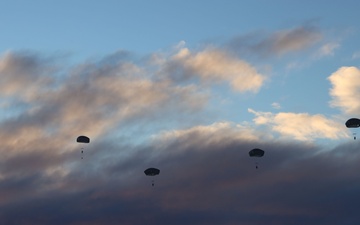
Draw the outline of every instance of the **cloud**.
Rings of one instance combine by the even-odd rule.
[[[4,178],[0,186],[1,193],[14,193],[0,204],[0,220],[7,224],[70,224],[74,225],[87,224],[144,224],[144,220],[148,224],[245,224],[252,225],[261,224],[271,221],[275,224],[303,224],[330,225],[342,223],[349,224],[360,220],[354,200],[360,197],[358,191],[360,184],[358,180],[359,160],[358,144],[351,142],[325,151],[312,145],[301,145],[294,143],[281,143],[276,141],[242,138],[240,128],[224,123],[207,126],[190,128],[182,131],[172,131],[174,138],[169,138],[168,133],[163,133],[162,146],[158,145],[158,140],[138,146],[126,146],[105,142],[98,146],[105,152],[112,148],[122,149],[130,148],[133,153],[125,158],[115,154],[105,160],[101,160],[95,156],[97,168],[93,170],[94,158],[73,167],[69,174],[62,176],[45,177],[40,174]],[[248,151],[255,146],[263,148],[266,152],[264,157],[259,160],[259,170],[255,169],[253,160],[248,156]],[[155,187],[151,186],[150,179],[144,175],[143,171],[149,165],[157,167],[161,170],[160,175],[155,177]],[[37,191],[39,187],[53,182],[60,184],[47,190]],[[218,134],[225,133],[224,138],[213,138]]]
[[[222,122],[218,122],[208,125],[195,126],[188,129],[164,131],[157,135],[153,137],[155,143],[183,142],[182,146],[193,145],[193,140],[196,142],[201,142],[203,146],[211,145],[214,143],[223,142],[227,140],[232,140],[236,137],[240,140],[244,140],[253,141],[259,139],[259,135],[256,135],[254,130],[244,125],[236,124],[230,122],[224,121]],[[200,141],[201,140],[198,139],[203,137],[207,138]]]
[[[261,74],[252,66],[246,62],[237,58],[222,50],[210,48],[196,52],[192,52],[187,48],[181,48],[168,60],[156,60],[163,62],[162,67],[158,73],[161,76],[169,77],[176,81],[186,81],[190,79],[199,79],[204,84],[211,84],[224,82],[228,82],[234,91],[243,92],[257,92],[263,84],[265,80],[265,76]]]
[[[328,79],[332,85],[332,87],[330,90],[330,94],[332,97],[330,104],[333,107],[337,107],[345,113],[350,115],[351,114],[360,114],[360,103],[357,97],[360,93],[360,70],[356,67],[342,67],[328,77]]]
[[[360,51],[356,51],[358,52],[354,52],[352,56],[352,59],[356,59],[360,58]]]
[[[271,132],[259,130],[246,122],[239,124],[226,121],[218,121],[208,125],[184,125],[184,120],[195,117],[197,112],[206,110],[209,99],[206,84],[227,82],[238,92],[256,92],[263,84],[264,77],[248,64],[226,52],[216,49],[207,49],[195,52],[186,49],[183,42],[176,48],[176,53],[169,56],[153,55],[150,61],[138,61],[122,51],[95,61],[89,61],[71,66],[63,65],[34,53],[10,52],[1,57],[0,79],[11,86],[0,89],[2,101],[7,102],[0,111],[17,111],[14,115],[1,118],[0,125],[0,200],[0,221],[5,224],[71,225],[128,224],[241,224],[256,225],[272,221],[277,224],[324,224],[328,225],[358,221],[359,217],[355,207],[350,204],[358,195],[359,146],[354,142],[327,149],[303,143],[271,139]],[[341,138],[343,134],[337,123],[318,115],[248,111],[255,115],[255,125],[266,124],[275,132],[301,140],[323,137],[332,139]],[[254,147],[263,148],[267,152],[259,161],[260,169],[256,170],[253,159],[247,153]],[[90,136],[91,142],[86,146],[84,160],[80,160],[80,146],[74,141],[79,134]],[[158,167],[161,171],[160,176],[146,177],[143,172],[147,167]],[[145,130],[159,131],[153,138],[135,142]],[[169,128],[175,121],[181,124],[182,129]],[[237,83],[238,72],[245,83]],[[151,187],[151,179],[155,179],[155,187]]]
[[[275,55],[277,56],[281,56],[289,53],[301,51],[313,46],[317,43],[323,39],[323,35],[317,27],[309,25],[304,25],[290,29],[278,31],[270,34],[264,34],[260,32],[255,32],[251,34],[234,38],[229,43],[230,48],[236,51],[246,52],[267,57]]]
[[[276,102],[274,102],[270,105],[275,109],[280,109],[281,107],[280,103]]]
[[[322,36],[316,28],[312,27],[306,27],[299,27],[289,30],[281,31],[276,33],[271,37],[267,40],[265,40],[257,46],[261,49],[270,47],[270,52],[274,52],[281,55],[290,52],[302,50],[305,48],[307,48],[320,40],[321,40]]]
[[[268,126],[271,130],[276,132],[283,136],[293,138],[302,141],[311,141],[317,138],[339,139],[348,136],[346,132],[342,123],[339,123],[329,119],[324,116],[319,114],[313,115],[306,113],[297,113],[281,112],[276,114],[269,112],[259,112],[252,109],[248,109],[248,112],[253,113],[255,116],[254,121],[256,125],[263,125]]]
[[[320,47],[315,55],[316,58],[320,58],[328,56],[333,56],[336,49],[337,49],[341,46],[340,45],[339,43],[329,42],[324,44]]]
[[[37,87],[43,87],[50,86],[54,79],[50,76],[46,76],[47,73],[56,73],[56,69],[55,65],[51,65],[51,59],[43,59],[39,57],[34,53],[25,51],[18,54],[12,52],[8,52],[3,55],[0,59],[0,92],[3,97],[7,97],[11,96],[15,94],[24,99],[32,98],[37,95],[43,91]]]
[[[27,172],[31,174],[35,171],[44,171],[43,177],[50,177],[54,174],[67,174],[74,160],[79,158],[79,147],[74,140],[80,135],[87,135],[93,140],[112,135],[114,130],[118,129],[124,133],[135,124],[145,124],[149,127],[154,126],[154,121],[164,121],[187,115],[193,115],[207,105],[208,95],[193,85],[178,85],[168,80],[155,80],[148,74],[147,67],[132,61],[127,57],[118,57],[114,55],[100,60],[76,65],[69,68],[55,60],[49,60],[36,53],[10,52],[4,55],[0,61],[0,91],[3,101],[10,102],[5,108],[1,108],[2,113],[8,112],[9,116],[0,120],[1,164],[0,177],[6,177]],[[11,111],[17,112],[12,116]]]

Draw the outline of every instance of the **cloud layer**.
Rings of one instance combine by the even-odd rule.
[[[327,150],[308,142],[320,138],[335,140],[348,137],[343,124],[319,114],[283,112],[276,113],[247,110],[254,115],[253,123],[247,122],[214,121],[208,125],[202,123],[192,124],[185,121],[200,121],[205,117],[210,117],[207,111],[213,96],[213,87],[226,84],[237,94],[259,92],[267,78],[254,66],[226,50],[209,46],[199,50],[190,50],[182,43],[170,52],[158,52],[140,59],[128,53],[120,51],[101,59],[66,65],[56,58],[47,57],[31,52],[8,52],[0,57],[0,144],[0,221],[5,224],[34,224],[41,225],[52,224],[89,225],[108,224],[241,224],[254,225],[267,223],[272,224],[350,224],[360,219],[354,211],[360,183],[356,172],[359,168],[358,142],[349,142]],[[273,53],[281,55],[306,49],[321,40],[322,35],[316,28],[305,26],[275,33],[248,46],[263,54]],[[357,92],[356,82],[352,82],[358,75],[358,68],[344,66],[329,77],[331,84],[332,106],[341,108],[346,113],[358,112],[353,97]],[[255,147],[266,150],[265,157],[255,160],[249,157],[248,152]],[[146,177],[143,172],[147,167],[158,167],[161,171],[160,176]],[[87,135],[92,139],[89,145],[81,146],[75,142],[77,135]],[[84,147],[84,161],[80,159],[80,147]],[[285,108],[275,102],[271,105],[278,110]],[[259,163],[260,169],[255,170],[255,162]],[[155,183],[155,187],[151,187],[151,178]]]

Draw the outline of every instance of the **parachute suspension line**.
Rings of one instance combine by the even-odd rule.
[[[256,158],[263,157],[265,152],[266,151],[256,148],[254,150],[253,148],[250,152],[249,150],[249,155],[250,157],[254,157],[255,159],[254,158],[255,164],[255,168],[257,169],[259,168],[258,164],[258,160],[255,160]]]
[[[77,136],[76,142],[80,143],[81,147],[81,159],[83,159],[84,145],[83,147],[84,142],[85,144],[90,143],[90,138],[86,136],[79,136],[78,138]]]
[[[146,176],[150,176],[153,177],[159,175],[160,171],[159,169],[155,168],[149,168],[144,171],[144,172]],[[154,180],[156,179],[152,178],[151,181],[152,186],[154,187]]]

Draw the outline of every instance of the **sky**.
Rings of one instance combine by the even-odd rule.
[[[360,117],[360,53],[359,2],[354,0],[331,1],[235,0],[180,1],[168,0],[97,1],[93,0],[49,1],[1,0],[0,5],[0,201],[0,224],[33,225],[113,225],[117,224],[134,225],[147,224],[242,225],[298,225],[352,225],[360,221],[358,210],[360,195],[360,132],[355,140],[357,129],[345,128],[346,119]],[[255,159],[249,156],[249,151],[255,148],[263,149],[266,155]],[[151,167],[160,168],[160,175],[153,177],[145,176],[144,170]],[[90,143],[77,143],[76,138],[81,135],[89,136]]]

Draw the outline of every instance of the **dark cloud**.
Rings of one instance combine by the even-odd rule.
[[[101,148],[102,154],[98,153],[74,166],[65,177],[46,175],[40,172],[15,178],[5,177],[1,182],[0,191],[8,193],[20,193],[26,190],[35,194],[24,197],[10,194],[6,202],[1,204],[0,220],[7,224],[142,224],[246,224],[250,225],[265,224],[353,224],[360,219],[355,208],[358,204],[360,183],[358,174],[360,155],[357,150],[358,144],[352,141],[330,150],[325,150],[315,146],[292,143],[281,143],[274,141],[248,141],[229,137],[222,140],[214,139],[204,133],[190,133],[164,143],[160,146],[156,143],[134,147],[128,146],[100,144],[95,147]],[[256,146],[263,148],[266,152],[264,157],[259,160],[260,169],[255,169],[254,162],[248,155],[248,151]],[[160,175],[154,178],[155,186],[151,187],[151,178],[145,176],[143,172],[149,166],[158,167],[161,171]],[[41,187],[50,181],[63,184],[45,190]],[[125,148],[133,153],[125,155],[121,153]],[[118,154],[113,152],[117,146]],[[35,167],[27,170],[37,171]]]

